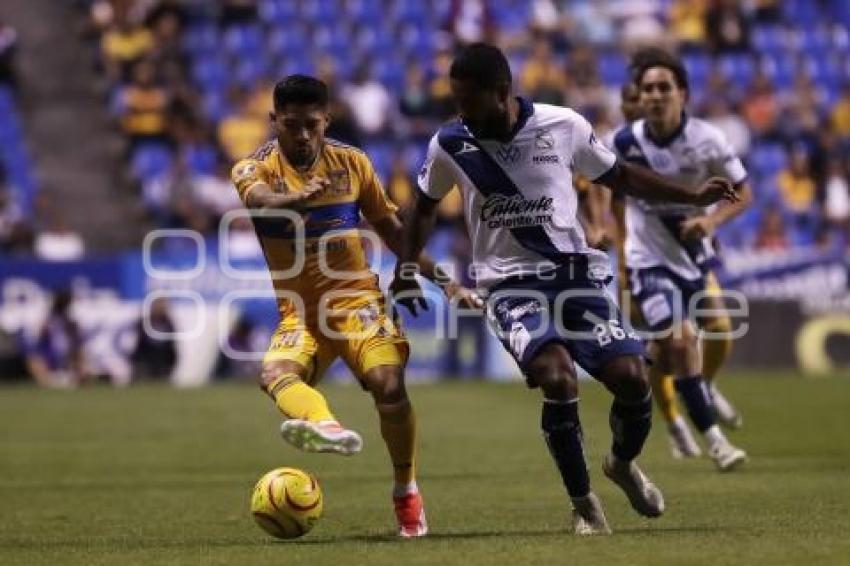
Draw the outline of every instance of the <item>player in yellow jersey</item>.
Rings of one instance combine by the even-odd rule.
[[[401,537],[423,536],[428,529],[414,473],[416,424],[403,380],[409,347],[400,327],[386,312],[384,298],[377,284],[377,276],[369,270],[358,227],[362,215],[393,252],[399,246],[402,227],[394,205],[387,198],[368,157],[361,151],[323,136],[329,120],[327,85],[312,77],[293,75],[278,83],[274,90],[274,110],[270,117],[277,137],[234,166],[231,176],[243,203],[249,209],[266,258],[276,291],[281,319],[263,363],[259,382],[286,418],[280,427],[283,439],[306,451],[352,454],[361,451],[361,436],[341,425],[315,386],[331,362],[341,356],[365,389],[372,394],[380,418],[380,429],[394,467],[394,505]],[[422,274],[438,281],[448,295],[465,303],[475,296],[439,273],[424,255],[421,264]]]

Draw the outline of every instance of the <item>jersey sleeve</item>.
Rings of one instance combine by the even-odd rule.
[[[425,161],[418,175],[417,182],[420,191],[427,197],[436,201],[440,200],[447,195],[456,184],[452,167],[445,152],[440,145],[436,134],[430,141]]]
[[[266,184],[271,186],[271,180],[272,174],[268,167],[261,161],[249,158],[238,161],[231,171],[231,178],[234,185],[241,200],[245,203],[249,192],[256,186],[260,184]]]
[[[368,222],[373,224],[397,211],[398,207],[390,201],[370,160],[365,154],[358,154],[357,167],[360,178],[359,201],[361,212]]]
[[[734,184],[742,183],[748,176],[745,168],[729,142],[726,138],[720,131],[715,131],[716,148],[711,157],[709,164],[709,169],[712,175],[724,177]]]
[[[617,159],[616,155],[599,141],[590,124],[585,118],[575,113],[572,141],[572,165],[575,171],[594,181],[600,178],[613,167]]]

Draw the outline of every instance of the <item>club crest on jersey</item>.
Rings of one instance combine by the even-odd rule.
[[[550,150],[554,148],[555,144],[555,139],[551,132],[548,128],[540,128],[535,131],[535,139],[534,144],[536,149],[545,150]]]
[[[517,161],[520,156],[520,152],[519,148],[512,144],[503,146],[495,152],[498,158],[502,161],[506,163],[513,163]]]
[[[245,180],[250,178],[256,173],[257,169],[256,163],[252,162],[248,162],[243,164],[236,168],[234,172],[234,180],[238,183]]]
[[[346,195],[351,193],[350,179],[347,170],[343,169],[339,169],[329,171],[328,176],[330,183],[329,187],[322,192],[331,195]]]

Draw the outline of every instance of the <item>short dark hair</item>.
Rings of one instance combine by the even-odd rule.
[[[485,43],[473,43],[463,49],[455,58],[451,65],[449,75],[451,79],[471,81],[478,86],[485,89],[494,88],[506,83],[510,85],[512,78],[509,64],[506,58],[499,48]]]
[[[682,62],[678,57],[663,49],[658,47],[648,47],[638,50],[632,57],[630,66],[633,81],[639,86],[645,73],[649,69],[655,67],[662,67],[671,71],[675,78],[677,84],[681,89],[689,90],[689,80],[687,70]]]
[[[283,108],[288,104],[318,104],[325,107],[328,103],[329,97],[327,85],[322,81],[313,77],[299,74],[295,74],[286,77],[275,85],[273,96],[273,101],[275,110],[279,110]]]

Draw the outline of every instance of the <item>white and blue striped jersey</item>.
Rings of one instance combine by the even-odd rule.
[[[721,131],[703,120],[683,115],[681,127],[666,140],[653,140],[643,119],[635,121],[619,130],[614,138],[614,149],[622,160],[644,166],[695,191],[712,176],[724,177],[734,184],[743,182],[747,176],[744,166]],[[695,242],[684,241],[679,236],[679,227],[682,221],[693,216],[705,214],[707,208],[693,205],[646,201],[626,196],[626,234],[625,251],[627,268],[634,269],[662,266],[689,280],[697,279],[718,263],[710,238]]]
[[[588,121],[571,109],[542,104],[533,104],[520,98],[520,114],[510,143],[476,139],[459,119],[444,125],[431,140],[426,160],[418,179],[419,187],[426,197],[439,201],[456,185],[463,195],[465,221],[473,246],[473,274],[479,286],[490,287],[511,276],[539,274],[580,254],[587,258],[591,277],[603,278],[610,274],[610,265],[606,254],[587,246],[583,229],[577,217],[578,199],[572,180],[574,170],[590,179],[598,179],[611,169],[617,160],[615,154],[598,141]]]

